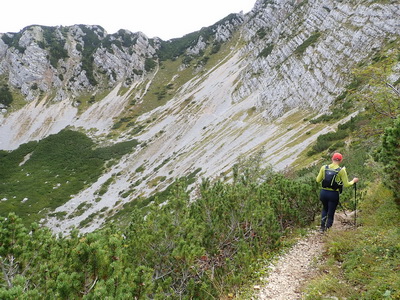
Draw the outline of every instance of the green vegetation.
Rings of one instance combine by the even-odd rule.
[[[12,214],[0,219],[0,263],[8,276],[0,278],[0,298],[38,299],[50,294],[59,299],[101,298],[152,299],[214,299],[230,291],[235,291],[245,282],[251,279],[257,259],[279,247],[280,237],[294,226],[305,226],[313,220],[317,207],[315,200],[316,186],[305,182],[290,180],[280,174],[245,165],[236,167],[234,182],[230,184],[205,180],[201,185],[198,200],[190,204],[187,180],[179,180],[170,191],[166,202],[147,206],[146,210],[134,209],[127,229],[107,228],[101,231],[83,235],[72,232],[70,237],[53,237],[49,231],[34,224],[28,227],[22,225],[21,220]],[[255,176],[255,168],[261,177]]]
[[[50,136],[39,142],[32,142],[22,145],[16,150],[9,152],[0,150],[0,176],[1,180],[0,187],[0,194],[3,199],[0,203],[0,216],[6,216],[11,212],[15,212],[23,218],[25,224],[29,224],[34,221],[38,221],[48,208],[52,210],[66,202],[75,194],[95,181],[102,173],[106,161],[119,158],[130,151],[137,145],[137,141],[123,142],[108,147],[96,148],[94,143],[82,133],[69,130],[64,130],[57,134]]]
[[[360,67],[353,72],[353,77],[350,83],[346,86],[344,91],[336,98],[332,110],[332,114],[323,115],[310,121],[312,124],[330,122],[342,119],[353,110],[363,107],[367,109],[367,113],[361,114],[353,118],[345,124],[339,125],[336,132],[326,134],[318,137],[317,142],[308,153],[309,157],[328,149],[331,151],[340,149],[344,146],[343,141],[351,132],[360,127],[363,127],[362,134],[371,138],[370,135],[374,138],[383,133],[385,127],[394,125],[391,122],[397,118],[400,112],[400,95],[396,87],[397,82],[392,83],[387,79],[395,65],[400,61],[399,52],[392,49],[397,49],[400,44],[400,39],[389,42],[386,48],[373,56],[371,63],[367,65],[361,64]],[[392,148],[396,147],[395,142],[387,142],[394,138],[396,141],[396,130],[394,127],[390,132],[385,144],[391,143]],[[394,162],[390,163],[383,158],[384,163],[392,166],[389,168],[396,168]],[[393,150],[381,150],[384,151],[393,152]],[[398,153],[390,154],[394,157]]]
[[[266,28],[260,28],[256,33],[259,38],[259,39],[263,39],[267,34],[266,30],[264,29]]]
[[[49,59],[51,65],[55,68],[57,68],[59,59],[64,59],[69,57],[68,51],[64,48],[66,41],[60,38],[57,33],[58,29],[57,27],[52,27],[42,26],[44,41],[37,44],[43,49],[48,49],[50,55]]]
[[[61,39],[57,34],[58,28],[54,27],[41,26],[43,32],[44,42],[38,42],[39,47],[43,49],[48,49],[50,55],[49,58],[51,65],[55,68],[57,68],[59,59],[63,59],[68,58],[68,53],[65,48],[64,50],[65,40]],[[15,34],[3,34],[2,39],[9,47],[13,47],[18,50],[20,53],[24,53],[26,49],[23,47],[19,46],[19,41],[23,33],[23,31]],[[27,26],[24,30],[31,30]]]
[[[294,53],[298,55],[302,55],[307,48],[315,43],[321,35],[321,33],[319,32],[315,32],[300,45],[298,46],[294,52]]]
[[[76,49],[82,52],[82,70],[86,71],[86,75],[89,81],[92,86],[96,86],[98,83],[94,75],[94,68],[93,61],[94,63],[94,58],[93,54],[101,44],[101,41],[98,35],[92,30],[83,25],[80,25],[81,30],[86,34],[83,37],[84,45],[83,49],[78,43],[79,47]]]
[[[151,58],[147,58],[145,61],[145,69],[148,73],[149,72],[154,69],[157,65],[157,63],[155,60]]]
[[[362,117],[358,116],[357,117],[353,117],[347,122],[343,124],[338,126],[337,132],[331,132],[318,136],[316,144],[313,145],[311,150],[306,155],[311,156],[329,149],[333,151],[344,146],[344,142],[343,142],[356,127],[362,121]]]
[[[161,48],[156,52],[161,62],[170,59],[174,59],[184,54],[187,48],[194,46],[197,42],[201,35],[204,42],[208,42],[214,34],[215,27],[219,25],[237,18],[236,14],[230,14],[230,15],[213,25],[208,27],[205,27],[200,30],[186,35],[180,38],[172,39],[168,41],[161,41]]]
[[[102,173],[107,162],[112,163],[137,145],[137,141],[121,143],[109,147],[99,148],[82,133],[65,130],[41,141],[28,143],[13,151],[0,151],[0,212],[0,299],[7,299],[125,299],[225,299],[228,294],[236,295],[241,287],[257,280],[259,264],[279,251],[285,242],[284,237],[299,228],[309,228],[319,210],[318,189],[315,178],[319,165],[282,174],[261,167],[260,155],[239,162],[233,168],[230,184],[205,178],[196,191],[191,190],[194,177],[200,170],[173,183],[165,190],[145,199],[137,199],[126,204],[116,216],[108,219],[108,226],[92,233],[83,234],[73,231],[70,236],[54,236],[49,230],[31,222],[39,220],[41,215],[65,202],[74,194],[93,183]],[[357,204],[361,211],[357,223],[359,227],[343,232],[330,231],[326,236],[327,246],[324,265],[305,289],[307,299],[400,299],[399,261],[400,257],[399,212],[399,144],[400,128],[396,82],[387,82],[391,68],[400,58],[398,48],[391,43],[391,53],[377,53],[368,67],[360,66],[353,80],[337,98],[333,107],[334,113],[312,120],[312,123],[334,122],[346,116],[352,109],[365,108],[358,116],[339,126],[337,131],[321,136],[311,150],[315,160],[329,161],[331,152],[340,149],[344,156],[349,175],[360,177],[358,203],[354,200],[351,189],[346,189],[342,195],[342,205],[353,210]],[[166,42],[171,44],[161,52],[162,64],[145,98],[147,107],[139,107],[135,113],[157,106],[193,75],[191,67],[215,59],[206,52],[200,57],[187,57],[188,70],[177,73],[177,67],[185,60],[182,56],[177,59],[186,38],[182,43]],[[135,123],[134,117],[124,115],[116,124],[116,128],[133,126],[132,132],[140,132],[144,125]],[[296,50],[299,55],[319,38],[315,33]],[[138,180],[120,194],[125,198],[139,185]],[[113,179],[109,178],[97,191],[100,195],[106,192]],[[82,203],[73,214],[78,217],[91,204]],[[86,227],[97,215],[93,214],[79,224]],[[141,173],[148,167],[145,160],[135,171]],[[209,45],[208,51],[220,51],[216,45]],[[153,183],[158,184],[167,178],[159,176]],[[196,201],[190,201],[191,192],[197,195]],[[165,159],[154,171],[169,162]],[[55,213],[60,218],[67,217],[62,213]],[[190,105],[190,94],[184,105]],[[103,215],[107,215],[109,208],[104,208]]]
[[[0,89],[0,104],[1,104],[7,107],[13,102],[13,97],[9,89],[8,84],[4,84]]]
[[[176,186],[176,184],[184,180],[187,185],[195,184],[196,177],[201,170],[201,167],[185,177],[177,179],[176,181],[168,186],[163,190],[155,193],[151,196],[147,198],[143,198],[135,199],[135,201],[128,202],[123,205],[123,209],[119,211],[107,221],[116,223],[120,226],[125,227],[130,223],[131,219],[131,215],[133,211],[140,210],[146,211],[150,203],[162,204],[168,201],[169,197],[173,190]],[[140,182],[136,182],[129,187],[131,188],[136,187]],[[124,192],[130,194],[132,190]]]
[[[100,91],[97,91],[96,94],[90,93],[84,93],[80,94],[80,96],[75,99],[76,104],[78,104],[78,114],[80,114],[84,112],[94,103],[107,96],[110,91],[110,89],[105,88]]]
[[[385,181],[389,187],[391,187],[394,192],[396,199],[400,205],[400,117],[395,122],[393,126],[386,128],[384,134],[382,138],[382,146],[378,149],[376,157],[378,160],[384,164],[384,170],[388,178]]]
[[[25,52],[26,48],[19,45],[19,41],[22,35],[22,31],[18,33],[7,33],[2,35],[1,38],[5,44],[6,44],[10,47],[12,47],[16,49],[22,54]]]
[[[374,56],[371,64],[359,68],[355,73],[355,78],[335,105],[339,105],[348,98],[357,99],[365,109],[353,124],[348,124],[350,145],[341,148],[344,154],[346,167],[356,176],[361,178],[358,188],[357,198],[352,189],[345,190],[341,198],[345,207],[352,209],[357,205],[358,210],[357,227],[347,231],[331,231],[325,238],[327,244],[324,256],[324,263],[315,277],[304,289],[307,295],[304,299],[400,299],[400,275],[399,271],[400,251],[399,222],[400,218],[399,197],[400,158],[399,147],[400,133],[399,110],[395,108],[400,102],[400,98],[396,91],[396,83],[390,85],[388,79],[393,66],[398,62],[399,50],[393,51],[393,44],[397,45],[398,41],[390,42],[388,48]]]
[[[123,47],[128,48],[136,44],[137,40],[137,36],[135,34],[125,30],[121,29],[117,32],[117,33],[109,35],[108,35],[101,41],[101,45],[105,48],[106,48],[108,52],[113,53],[112,44],[116,45],[117,47],[123,51],[124,51]]]
[[[307,294],[306,299],[314,300],[323,299],[366,299],[400,299],[400,274],[399,270],[400,252],[400,238],[399,229],[400,211],[398,206],[395,202],[392,194],[383,185],[378,183],[371,187],[370,195],[361,204],[361,216],[358,221],[362,225],[356,230],[337,232],[330,232],[326,239],[327,244],[325,264],[321,266],[317,276],[310,283],[305,290]]]
[[[353,83],[357,89],[361,84],[365,89],[362,94],[360,93],[356,100],[361,102],[369,109],[373,110],[380,115],[389,118],[394,119],[400,114],[400,106],[399,102],[400,96],[400,92],[398,88],[399,83],[400,83],[398,78],[396,82],[391,82],[388,77],[391,71],[400,61],[400,55],[398,51],[389,51],[392,49],[398,49],[400,46],[400,38],[388,44],[388,49],[375,55],[371,64],[366,67],[362,67],[354,71],[354,78]]]
[[[192,56],[186,55],[176,56],[179,52],[174,52],[174,56],[170,53],[172,58],[169,60],[170,54],[165,57],[161,53],[159,68],[141,102],[133,107],[129,111],[129,115],[137,116],[163,105],[174,96],[181,86],[198,74],[198,69],[202,69],[206,70],[208,66],[214,66],[222,60],[226,58],[231,52],[231,47],[235,47],[237,35],[230,41],[222,44],[217,42],[210,43],[204,51],[197,56]],[[174,39],[164,43],[170,44],[174,45]],[[190,105],[190,101],[186,101],[183,105]],[[145,81],[143,88],[147,83]],[[136,104],[135,100],[131,101]],[[182,65],[186,67],[182,69]],[[183,37],[184,40],[188,37]],[[190,95],[188,99],[192,97]],[[118,124],[122,126],[124,124]]]
[[[264,58],[271,54],[272,50],[273,50],[274,46],[273,44],[270,44],[259,53],[258,57],[264,57]]]
[[[153,79],[148,91],[143,97],[143,101],[132,109],[132,113],[136,115],[140,115],[166,103],[166,102],[172,98],[178,87],[179,87],[194,76],[191,69],[186,69],[178,72],[179,67],[182,62],[180,58],[175,60],[171,60],[163,61],[157,73]],[[179,75],[177,76],[174,78],[175,75]]]

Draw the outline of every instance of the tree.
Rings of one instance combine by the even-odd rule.
[[[7,107],[12,103],[13,99],[13,97],[9,89],[8,85],[2,85],[4,86],[0,88],[0,104],[2,104]]]
[[[389,127],[385,129],[385,132],[382,138],[382,142],[381,146],[378,150],[376,157],[378,161],[382,162],[384,165],[384,172],[388,175],[388,179],[386,182],[393,190],[398,202],[400,199],[400,118],[398,118],[394,123],[393,127]]]
[[[358,82],[364,83],[365,87],[362,93],[360,101],[366,103],[372,110],[381,115],[392,119],[396,119],[400,112],[400,92],[397,88],[398,82],[392,83],[389,79],[392,74],[392,69],[397,62],[397,58],[393,55],[391,56],[377,56],[373,59],[374,63],[365,68],[361,69],[355,71],[355,75]]]

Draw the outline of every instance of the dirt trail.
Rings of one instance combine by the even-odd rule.
[[[269,266],[269,275],[263,279],[264,285],[255,288],[260,290],[256,299],[261,300],[295,300],[302,299],[302,295],[300,289],[303,284],[314,275],[318,268],[318,264],[323,253],[324,245],[324,240],[323,235],[316,230],[312,230],[305,238],[301,238],[291,249],[279,257],[277,261]],[[347,217],[343,212],[337,212],[335,216],[335,221],[332,230],[343,230],[348,227],[351,219],[351,214],[347,213]]]

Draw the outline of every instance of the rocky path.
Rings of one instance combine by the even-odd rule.
[[[316,231],[312,231],[307,237],[300,240],[286,253],[279,257],[277,262],[273,264],[269,267],[270,271],[270,275],[263,279],[266,283],[260,290],[259,294],[257,299],[262,300],[270,299],[279,300],[288,300],[301,299],[301,294],[299,290],[303,283],[316,272],[317,263],[316,262],[322,253],[323,247],[322,235]]]
[[[302,238],[288,251],[279,257],[277,261],[269,266],[269,275],[263,279],[265,285],[254,287],[260,291],[255,299],[262,300],[297,300],[302,299],[302,295],[300,289],[304,283],[314,275],[317,270],[323,252],[324,244],[324,235],[315,230],[309,233],[306,237]],[[342,230],[348,227],[348,217],[341,213],[336,213],[335,220],[332,230]]]

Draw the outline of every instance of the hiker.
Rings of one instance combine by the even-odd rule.
[[[343,156],[339,153],[334,153],[332,157],[332,164],[322,166],[316,179],[317,183],[322,182],[322,187],[320,193],[320,200],[323,206],[322,210],[321,219],[321,226],[320,231],[323,232],[332,226],[335,212],[336,208],[339,203],[339,195],[341,192],[343,186],[348,187],[353,185],[358,182],[359,178],[353,178],[353,181],[348,181],[348,176],[345,167],[341,167],[339,166],[343,159]]]

